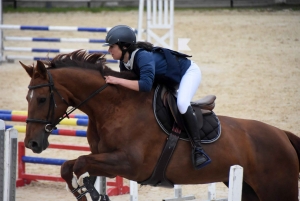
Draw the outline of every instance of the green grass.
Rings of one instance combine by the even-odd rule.
[[[68,12],[91,12],[95,13],[98,12],[113,11],[117,11],[121,12],[130,11],[135,10],[133,11],[138,11],[138,7],[99,7],[95,8],[81,7],[75,8],[67,7],[69,8],[54,7],[50,8],[40,7],[42,8],[34,7],[19,7],[15,9],[13,6],[5,6],[3,9],[4,13],[8,13],[17,12],[21,13],[34,12],[47,12],[51,13]],[[184,10],[205,11],[228,10],[232,10],[241,11],[246,10],[267,11],[277,11],[289,9],[290,10],[296,11],[300,11],[300,5],[286,5],[282,4],[284,5],[279,5],[260,7],[253,7],[231,8],[176,8],[174,9],[179,11]]]

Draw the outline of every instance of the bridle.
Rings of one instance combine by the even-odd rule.
[[[64,103],[68,106],[72,106],[66,101],[55,87],[51,73],[47,70],[48,78],[49,76],[49,81],[47,84],[43,84],[32,86],[28,86],[29,90],[34,89],[45,87],[49,87],[50,91],[50,102],[48,111],[47,118],[46,120],[40,119],[36,119],[28,118],[26,119],[26,123],[30,123],[30,122],[46,124],[45,129],[46,132],[50,133],[55,129],[57,129],[56,126],[58,124],[64,119],[67,117],[69,119],[69,115],[97,94],[104,90],[108,85],[107,83],[102,86],[94,92],[86,99],[74,107],[74,105],[69,111],[65,111],[65,114],[57,120],[56,121],[54,120],[55,114],[55,108],[57,107],[54,96],[54,92],[56,92]]]

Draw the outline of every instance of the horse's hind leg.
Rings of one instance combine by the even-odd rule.
[[[258,197],[255,192],[250,185],[249,185],[244,181],[243,180],[242,195],[242,200],[245,201],[260,201]],[[222,182],[228,187],[229,187],[229,182]]]
[[[262,181],[260,187],[257,188],[256,191],[261,201],[281,201],[285,200],[292,201],[298,201],[298,181],[297,176],[299,175],[291,175],[284,173],[285,176],[282,176],[280,171],[278,174],[271,177],[267,176],[267,177],[261,179]],[[284,171],[288,172],[290,171],[288,168]]]
[[[264,169],[255,172],[258,174],[246,174],[249,176],[246,178],[244,178],[253,189],[256,193],[260,200],[261,201],[298,201],[298,182],[299,170],[298,161],[295,160],[291,162],[288,161],[288,157],[282,158],[281,162],[269,164],[264,162]]]
[[[70,191],[74,193],[72,194],[76,197],[80,195],[77,190],[75,192],[75,190],[78,186],[77,181],[72,177],[74,177],[73,172],[73,167],[76,161],[77,160],[70,160],[63,163],[63,165],[61,167],[61,177],[65,180],[67,184],[67,189],[68,187]],[[87,201],[87,200],[86,196],[84,196],[79,200],[82,201]]]
[[[242,196],[242,200],[245,201],[260,201],[254,190],[253,191],[252,187],[245,182],[243,182]]]

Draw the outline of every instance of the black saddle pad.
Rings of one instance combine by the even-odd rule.
[[[162,88],[159,84],[156,88],[154,95],[153,104],[154,114],[157,121],[159,125],[162,129],[168,136],[171,131],[174,123],[174,120],[171,114],[167,108],[164,105],[162,101],[161,96]],[[221,127],[220,122],[218,118],[215,114],[214,112],[211,112],[203,114],[203,125],[200,130],[201,138],[201,142],[204,143],[211,143],[215,141],[220,137],[221,133]],[[185,130],[182,130],[180,135],[180,139],[183,140],[189,141],[188,135],[186,134]]]

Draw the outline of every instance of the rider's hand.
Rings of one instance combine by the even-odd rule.
[[[119,78],[111,76],[105,76],[105,79],[106,83],[113,84],[119,84]]]

